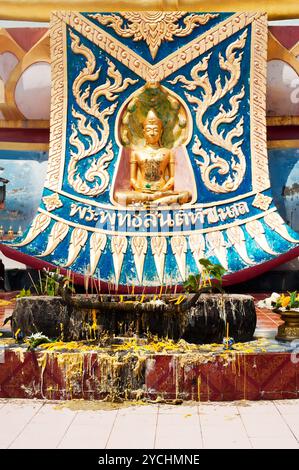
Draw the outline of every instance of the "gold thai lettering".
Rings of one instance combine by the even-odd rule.
[[[112,226],[115,226],[116,220],[116,215],[114,212],[110,212],[102,211],[99,214],[100,218],[99,221],[101,225],[105,225],[103,224],[108,223]]]
[[[174,222],[175,226],[190,225],[189,214],[181,210],[175,214],[174,217]]]
[[[208,223],[211,224],[217,223],[219,220],[219,218],[215,206],[214,208],[210,208],[205,210],[204,212],[207,216]]]
[[[99,221],[99,225],[109,227],[117,226],[121,231],[127,231],[127,229],[136,228],[146,231],[156,230],[166,228],[173,228],[178,231],[185,230],[192,228],[204,228],[204,225],[212,225],[217,223],[235,220],[249,212],[248,204],[244,200],[231,205],[216,207],[199,208],[194,211],[181,209],[177,211],[161,212],[157,211],[149,213],[139,212],[135,213],[130,211],[119,211],[118,213],[103,209],[99,211],[95,210],[90,206],[81,206],[75,203],[71,204],[70,217],[78,216],[80,220],[85,220],[86,222]]]
[[[71,204],[70,217],[74,217],[77,213],[82,221],[82,218],[88,222],[92,221],[96,221],[98,220],[98,216],[95,211],[96,210],[92,209],[89,205],[88,207],[84,206],[80,206],[76,204],[72,203],[74,204]]]
[[[132,227],[135,228],[140,228],[142,226],[143,222],[142,217],[140,215],[134,214],[132,217]]]
[[[118,226],[121,227],[125,226],[126,227],[131,227],[131,214],[129,213],[121,213],[121,212],[117,214],[118,222]]]
[[[249,213],[249,209],[247,203],[243,201],[242,202],[236,203],[230,206],[227,206],[223,208],[218,208],[218,213],[219,217],[222,222],[229,218],[231,219],[233,218],[237,218],[241,215],[243,215],[247,213]]]
[[[160,225],[161,229],[162,228],[167,225],[169,227],[173,227],[174,225],[174,221],[170,213],[165,214],[161,213],[159,215]]]
[[[204,223],[205,219],[205,215],[202,210],[203,209],[196,209],[194,213],[189,211],[188,216],[190,219],[191,226],[192,225],[196,225],[198,222],[202,225]]]
[[[147,213],[144,217],[144,227],[147,228],[154,227],[155,229],[158,225],[158,212],[153,212],[155,213]]]

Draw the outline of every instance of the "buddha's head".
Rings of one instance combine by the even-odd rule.
[[[144,122],[143,123],[143,134],[147,144],[149,144],[154,145],[159,143],[163,130],[163,126],[162,122],[158,117],[153,109],[151,109],[148,113]]]

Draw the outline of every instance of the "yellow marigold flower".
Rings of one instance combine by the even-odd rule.
[[[281,303],[282,307],[284,307],[288,306],[288,305],[290,301],[290,296],[287,296],[281,299]]]

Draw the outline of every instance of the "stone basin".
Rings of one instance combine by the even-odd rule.
[[[24,297],[17,299],[16,306],[12,316],[12,330],[14,334],[20,329],[23,337],[39,331],[50,338],[60,338],[67,341],[90,339],[99,339],[105,335],[122,336],[137,336],[142,337],[150,335],[177,340],[183,339],[191,343],[201,344],[210,343],[221,343],[226,333],[226,325],[229,324],[229,336],[234,338],[235,342],[243,342],[250,341],[253,337],[256,325],[256,315],[253,297],[248,295],[230,294],[188,294],[184,296],[163,295],[158,297],[153,295],[144,296],[141,303],[141,296],[127,295],[88,295],[80,294],[67,299],[60,297],[38,296]]]

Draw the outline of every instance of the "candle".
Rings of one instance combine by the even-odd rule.
[[[226,328],[226,347],[228,350],[229,346],[229,324],[227,321]]]
[[[163,296],[162,295],[163,287],[161,284],[160,288],[159,297]]]

